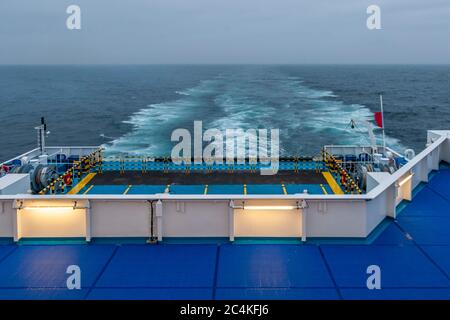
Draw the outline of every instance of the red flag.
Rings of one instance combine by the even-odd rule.
[[[383,116],[382,112],[376,112],[374,113],[375,123],[376,123],[378,127],[383,128],[384,124],[383,123]]]

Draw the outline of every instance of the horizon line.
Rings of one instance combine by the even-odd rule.
[[[72,66],[241,66],[245,65],[250,66],[449,66],[450,62],[446,63],[426,63],[420,62],[422,63],[0,63],[0,66]]]

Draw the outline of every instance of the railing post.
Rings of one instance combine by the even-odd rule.
[[[13,241],[15,242],[17,242],[21,239],[19,227],[20,229],[19,222],[19,217],[20,209],[18,208],[16,208],[14,217],[13,218]]]
[[[89,242],[91,241],[91,212],[90,203],[88,200],[87,203],[85,210],[85,219],[86,231],[86,241]]]
[[[441,145],[440,147],[439,145],[436,149],[431,152],[431,170],[439,170],[440,156]]]
[[[307,208],[303,208],[303,209],[299,207],[298,210],[298,211],[301,216],[302,229],[302,233],[301,238],[302,242],[305,242],[306,240],[306,212]]]
[[[163,225],[162,226],[163,210],[163,204],[161,200],[158,200],[155,206],[155,211],[156,211],[155,215],[157,220],[157,235],[158,241],[162,241],[162,237],[163,233],[162,231]]]
[[[229,241],[234,241],[234,206],[234,202],[231,200],[229,204],[228,214],[229,220]]]
[[[398,191],[398,187],[396,182],[389,187],[385,190],[386,194],[386,215],[395,219],[396,217],[396,200]]]
[[[418,171],[419,180],[422,182],[428,182],[428,164],[427,157],[425,157],[419,162],[418,167]]]

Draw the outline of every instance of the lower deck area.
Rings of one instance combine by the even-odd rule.
[[[281,239],[276,241],[268,240],[240,239],[231,244],[225,240],[214,239],[204,240],[200,243],[191,239],[164,242],[157,245],[144,244],[144,240],[131,239],[127,241],[93,240],[91,244],[71,243],[57,244],[47,241],[36,242],[24,241],[16,245],[6,243],[0,246],[0,299],[349,299],[450,299],[450,169],[446,165],[430,179],[429,183],[416,188],[412,202],[400,204],[397,219],[388,219],[365,240],[330,240],[312,239],[303,244]],[[67,275],[66,270],[69,265],[78,265],[81,270],[81,290],[68,290],[66,286]],[[372,265],[379,265],[381,273],[381,290],[369,290],[366,285],[367,268]]]
[[[237,195],[283,195],[303,193],[316,194],[325,194],[342,193],[342,189],[331,174],[327,172],[306,171],[300,172],[295,172],[291,170],[283,170],[274,175],[263,175],[259,172],[241,171],[235,171],[231,172],[225,171],[197,172],[175,172],[153,171],[143,173],[139,171],[108,171],[100,173],[91,173],[76,183],[73,189],[69,190],[69,194],[128,194],[140,195],[166,193],[173,194],[196,195],[232,194]]]

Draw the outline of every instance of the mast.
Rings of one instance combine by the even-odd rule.
[[[45,144],[45,140],[47,132],[47,125],[46,125],[44,117],[41,117],[41,124],[35,128],[37,131],[37,142],[39,150],[42,156],[45,152],[45,148],[46,146]]]
[[[381,93],[380,96],[380,105],[381,109],[382,123],[382,134],[383,150],[383,154],[384,156],[386,152],[386,148],[385,131],[384,112],[383,107],[383,98]]]

